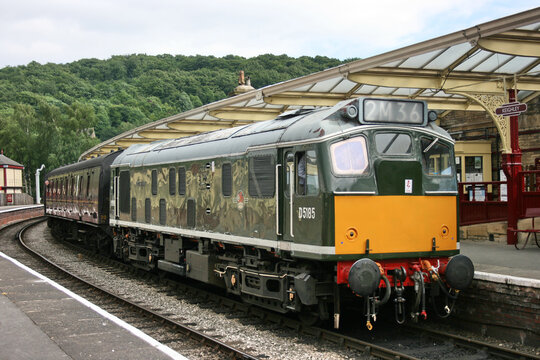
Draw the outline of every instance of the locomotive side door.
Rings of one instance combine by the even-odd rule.
[[[116,168],[112,171],[114,171],[113,183],[112,185],[113,195],[111,199],[112,204],[114,209],[114,219],[119,219],[119,179],[118,168]]]
[[[281,187],[278,195],[279,197],[279,214],[280,232],[283,240],[288,241],[294,241],[294,206],[295,184],[296,173],[295,158],[294,152],[292,148],[287,148],[282,150],[281,159]]]
[[[281,157],[281,181],[279,207],[281,222],[281,238],[284,250],[290,246],[287,241],[297,244],[318,245],[323,245],[323,221],[322,210],[324,205],[320,191],[320,183],[316,149],[310,145],[296,148],[284,148]]]

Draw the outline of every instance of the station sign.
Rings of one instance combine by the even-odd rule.
[[[6,194],[6,197],[7,203],[12,203],[13,201],[13,195],[11,194]]]
[[[512,102],[510,103],[504,104],[496,109],[495,112],[497,115],[508,116],[515,116],[519,115],[527,110],[527,104],[523,103],[516,102]]]

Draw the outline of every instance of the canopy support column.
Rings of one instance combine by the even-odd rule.
[[[510,116],[510,137],[511,151],[502,154],[502,167],[508,180],[508,215],[507,238],[507,244],[517,244],[517,226],[521,208],[520,204],[521,194],[523,186],[520,182],[520,178],[519,174],[522,170],[522,154],[519,145],[519,134],[518,115]],[[508,90],[509,102],[513,102],[517,101],[517,97],[516,90]]]
[[[495,110],[503,104],[516,101],[516,90],[508,90],[508,100],[505,95],[497,94],[479,94],[464,92],[451,92],[462,95],[480,104],[487,112],[493,120],[498,130],[501,140],[502,162],[502,168],[507,178],[508,206],[507,244],[517,244],[517,225],[519,217],[520,207],[521,190],[519,179],[519,172],[522,171],[521,152],[519,147],[518,126],[518,116],[505,117],[496,114]]]

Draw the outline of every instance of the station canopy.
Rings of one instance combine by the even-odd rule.
[[[509,148],[507,119],[495,115],[495,108],[507,102],[507,89],[518,89],[518,102],[527,103],[540,95],[540,7],[479,25],[382,54],[348,63],[306,76],[257,89],[209,104],[138,127],[98,144],[81,155],[80,160],[102,155],[135,144],[175,138],[272,119],[284,112],[299,109],[334,105],[339,101],[366,96],[425,100],[430,109],[439,111],[441,117],[454,110],[487,111],[493,118],[503,139],[503,150]]]

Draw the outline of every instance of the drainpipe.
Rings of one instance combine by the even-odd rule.
[[[44,169],[45,165],[43,163],[39,169],[36,169],[35,175],[35,179],[36,197],[36,204],[40,204],[41,203],[40,192],[40,172]]]

